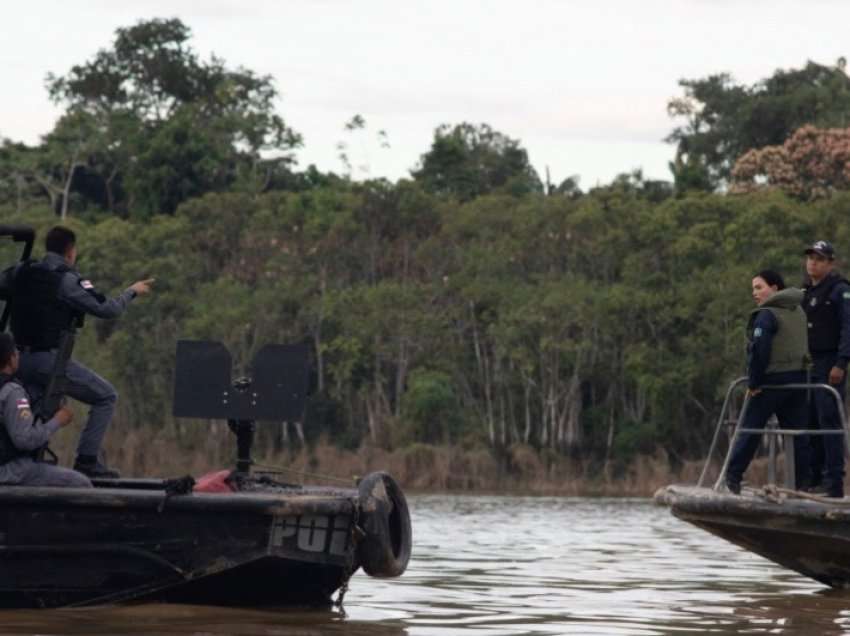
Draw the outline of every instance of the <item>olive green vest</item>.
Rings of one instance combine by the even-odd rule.
[[[766,370],[767,374],[791,371],[805,370],[808,351],[808,333],[806,315],[800,305],[803,296],[802,291],[794,288],[787,288],[776,293],[751,313],[747,336],[752,342],[753,336],[753,329],[752,325],[758,312],[764,309],[769,310],[777,320],[778,330],[773,340],[769,364]]]

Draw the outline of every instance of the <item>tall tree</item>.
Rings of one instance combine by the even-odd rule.
[[[500,188],[517,195],[532,192],[542,192],[543,187],[538,175],[529,162],[527,153],[518,142],[484,124],[476,126],[469,123],[463,123],[453,127],[445,123],[436,129],[431,149],[421,157],[419,166],[410,173],[431,193],[453,196],[462,201],[467,201]]]
[[[172,212],[182,200],[199,192],[222,189],[234,185],[257,191],[265,188],[274,169],[281,161],[292,162],[291,152],[302,140],[274,110],[278,94],[270,76],[260,76],[244,68],[230,69],[217,56],[203,61],[189,45],[191,30],[178,19],[153,19],[117,30],[113,47],[99,51],[89,62],[73,66],[65,76],[47,75],[47,87],[53,100],[68,107],[69,114],[82,112],[95,119],[99,132],[98,162],[94,165],[107,187],[110,205],[115,197],[111,187],[118,172],[123,174],[129,202],[141,203],[145,213]],[[194,159],[199,146],[215,149],[211,159],[222,162],[218,169],[200,168]],[[177,172],[166,177],[146,178],[151,161]],[[179,169],[188,159],[192,168]]]
[[[730,75],[723,73],[699,79],[684,79],[679,82],[685,95],[669,100],[668,111],[672,118],[685,121],[676,127],[667,138],[668,142],[676,144],[676,158],[671,167],[679,190],[703,187],[709,190],[726,184],[736,159],[749,150],[783,143],[795,130],[808,123],[819,127],[846,126],[850,121],[850,84],[843,59],[834,66],[821,65],[810,61],[802,69],[778,70],[770,77],[749,86],[736,83]]]

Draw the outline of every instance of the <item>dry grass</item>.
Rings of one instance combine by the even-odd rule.
[[[328,476],[352,485],[354,477],[381,470],[391,473],[408,492],[474,492],[589,496],[650,496],[660,487],[673,482],[695,482],[702,465],[690,464],[674,475],[665,454],[639,457],[612,476],[613,471],[573,458],[520,445],[512,447],[499,457],[487,449],[474,449],[418,444],[391,451],[365,445],[356,451],[342,450],[330,444],[320,442],[312,448],[275,452],[257,443],[254,460],[263,465],[280,467],[282,480],[307,483],[342,483],[321,477]],[[147,428],[124,431],[110,430],[105,445],[108,461],[126,475],[172,477],[191,474],[197,477],[207,472],[232,467],[235,461],[235,439],[223,423],[190,427],[179,434],[175,431],[157,431]],[[63,465],[72,465],[76,439],[75,427],[57,434],[51,444]]]

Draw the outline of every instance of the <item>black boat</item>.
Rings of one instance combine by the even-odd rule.
[[[673,515],[732,543],[829,586],[839,588],[850,588],[850,499],[833,499],[797,490],[794,481],[794,455],[793,436],[798,435],[843,435],[846,443],[848,439],[847,421],[842,400],[834,388],[824,384],[785,385],[781,387],[809,391],[827,391],[836,399],[845,429],[832,431],[781,429],[769,424],[764,432],[741,428],[747,405],[746,398],[736,419],[727,419],[730,408],[735,402],[735,393],[746,384],[746,378],[740,378],[731,384],[727,392],[710,450],[697,485],[670,485],[655,493],[655,502],[670,507]],[[760,486],[746,484],[739,496],[730,492],[723,486],[731,449],[738,434],[761,433],[766,435],[768,448],[767,467],[767,483]],[[706,485],[722,429],[732,426],[728,451],[713,485]],[[784,483],[777,484],[777,461],[780,456],[779,439],[784,447]]]
[[[231,381],[231,356],[219,342],[181,341],[177,345],[174,415],[182,417],[226,419],[237,440],[237,468],[213,475],[199,487],[192,478],[94,480],[95,489],[0,486],[0,608],[65,607],[140,601],[158,601],[241,606],[330,605],[336,591],[340,604],[351,575],[361,566],[369,576],[398,577],[405,571],[411,552],[411,522],[406,500],[400,486],[387,473],[372,473],[347,489],[282,483],[273,475],[251,472],[251,449],[256,421],[292,421],[303,416],[307,385],[307,349],[297,345],[266,345],[254,356],[250,376]],[[22,259],[29,257],[34,236],[31,228],[0,226],[0,235],[24,244]],[[7,300],[0,329],[5,328],[9,305]]]

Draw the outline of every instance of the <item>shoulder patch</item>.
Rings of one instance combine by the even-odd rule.
[[[93,284],[87,279],[79,279],[79,284],[83,289],[88,290],[93,290],[94,288]]]
[[[30,408],[29,400],[28,399],[24,397],[25,398],[20,398],[16,400],[16,405],[19,410],[23,409],[27,409]]]
[[[20,418],[26,420],[32,419],[33,415],[31,409],[27,408],[25,409],[21,409],[18,413]]]
[[[843,292],[842,296],[844,300],[850,300],[850,291],[847,291]]]
[[[763,333],[763,331],[761,327],[756,327],[753,333],[753,337],[756,338],[760,337]]]

